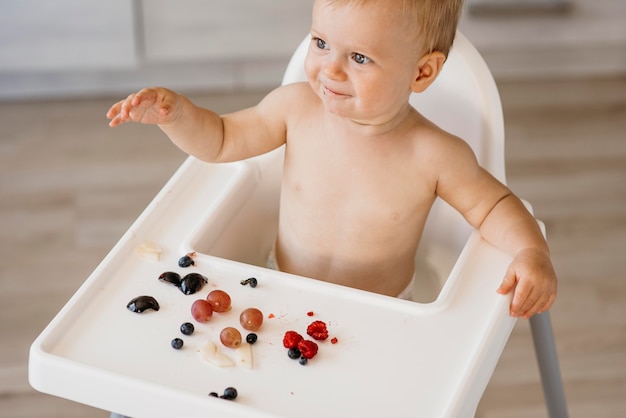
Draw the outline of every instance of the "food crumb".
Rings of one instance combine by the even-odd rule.
[[[332,344],[336,344],[338,342],[338,338],[334,337],[330,340]]]
[[[272,313],[271,312],[268,316],[269,319],[275,318],[275,315]]]
[[[308,313],[307,311],[307,316],[310,316],[308,317],[314,316],[314,312],[313,311],[309,311]]]

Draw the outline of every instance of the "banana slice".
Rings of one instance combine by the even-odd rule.
[[[201,348],[200,353],[203,359],[208,362],[215,366],[220,367],[231,367],[235,365],[235,362],[229,357],[222,353],[218,351],[217,346],[213,342],[209,341]]]
[[[148,241],[144,241],[136,248],[136,252],[143,257],[156,261],[160,261],[160,256],[163,250],[155,244]]]
[[[239,347],[235,349],[235,360],[238,365],[250,369],[253,367],[252,356],[252,351],[251,344],[243,343]]]

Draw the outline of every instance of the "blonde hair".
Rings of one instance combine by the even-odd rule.
[[[328,0],[332,3],[351,3],[359,5],[366,5],[373,2],[380,1],[384,2],[387,7],[398,7],[406,15],[411,16],[415,24],[417,30],[416,37],[423,45],[422,53],[426,54],[438,51],[442,53],[447,57],[454,40],[459,20],[462,12],[463,4],[463,0]]]

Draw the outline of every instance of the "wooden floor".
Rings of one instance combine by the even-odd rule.
[[[27,382],[28,346],[92,271],[185,158],[155,127],[125,126],[111,131],[103,116],[112,99],[0,104],[0,418],[105,417],[107,412],[35,392]],[[533,203],[536,215],[546,223],[555,264],[560,277],[560,296],[551,313],[571,418],[623,418],[626,414],[626,95],[626,79],[500,83],[506,117],[508,180],[515,192]],[[480,418],[547,418],[528,323],[519,320],[476,414]],[[223,112],[256,102],[259,94],[197,96],[197,102]]]

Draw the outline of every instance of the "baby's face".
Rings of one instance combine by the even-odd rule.
[[[308,81],[330,112],[364,124],[378,124],[388,122],[406,106],[411,90],[411,83],[416,74],[419,46],[415,41],[415,28],[404,14],[385,0],[368,3],[364,5],[335,3],[331,0],[315,0],[313,8],[311,33],[312,37],[305,65]]]

